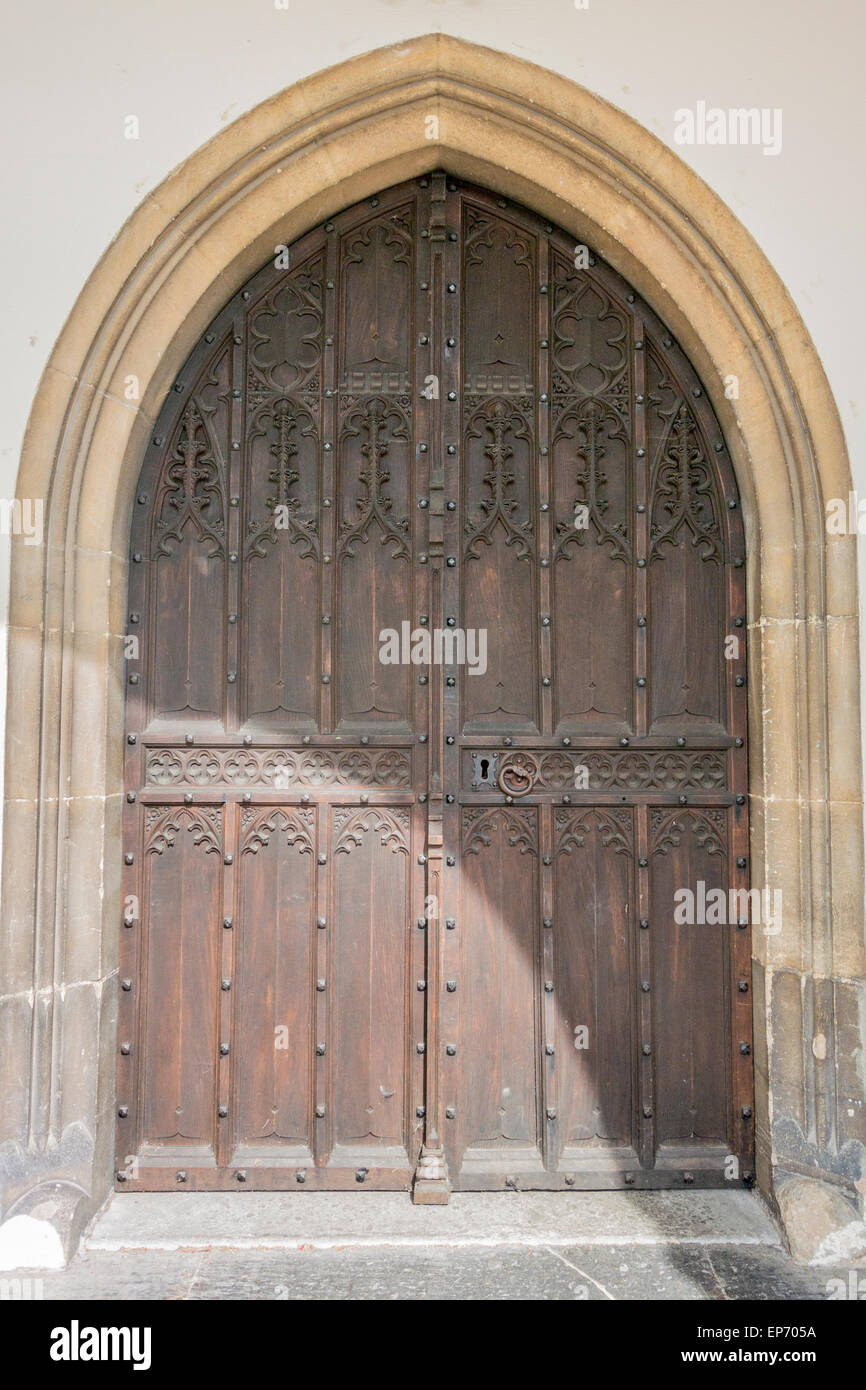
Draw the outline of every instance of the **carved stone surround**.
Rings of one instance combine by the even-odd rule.
[[[855,538],[826,536],[823,503],[852,486],[844,438],[821,364],[786,290],[746,231],[702,182],[653,136],[585,89],[515,58],[435,34],[352,60],[262,104],[186,161],[134,214],[88,281],[56,345],[32,409],[17,494],[45,499],[45,548],[12,542],[2,942],[6,1060],[16,1082],[4,1120],[4,1213],[25,1213],[51,1195],[67,1252],[110,1187],[117,931],[122,917],[118,868],[126,541],[141,457],[157,410],[192,345],[224,301],[281,242],[289,243],[321,218],[390,184],[441,166],[511,196],[590,243],[658,310],[705,381],[734,460],[742,500],[749,555],[752,881],[784,892],[783,930],[756,940],[753,966],[759,1184],[785,1215],[791,1240],[807,1256],[821,1236],[852,1220],[864,1153],[864,1094],[854,1060],[864,1048],[863,840]],[[122,398],[131,359],[143,389],[137,410]],[[725,399],[722,380],[733,369],[741,379],[737,407]],[[821,1180],[821,1215],[795,1195]],[[421,113],[438,112],[440,139],[425,141]],[[821,1049],[805,1045],[821,1019]]]

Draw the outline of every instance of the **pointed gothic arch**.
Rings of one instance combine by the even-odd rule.
[[[6,1149],[6,1212],[21,1211],[51,1184],[59,1192],[56,1222],[70,1241],[110,1187],[120,873],[122,637],[126,630],[126,541],[139,466],[157,411],[194,342],[217,310],[271,253],[342,207],[406,178],[441,166],[521,202],[594,246],[658,310],[703,378],[729,444],[742,499],[749,567],[752,882],[783,890],[784,918],[778,934],[756,935],[755,984],[758,1180],[766,1194],[779,1194],[797,1173],[826,1181],[840,1200],[853,1194],[861,1172],[858,994],[864,977],[862,833],[856,538],[826,536],[825,501],[848,494],[850,471],[838,414],[818,357],[791,299],[753,240],[713,193],[652,135],[589,91],[514,57],[435,34],[369,54],[302,81],[249,113],[185,162],[137,209],[91,275],[53,350],[30,415],[17,495],[45,500],[45,545],[13,543],[3,869],[6,993],[14,997],[9,1048],[24,1079]],[[142,384],[139,403],[124,399],[124,378],[133,372]],[[738,376],[739,398],[727,400],[722,381]],[[428,115],[438,116],[438,139],[430,141]]]

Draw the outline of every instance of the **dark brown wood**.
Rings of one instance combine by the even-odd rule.
[[[178,376],[143,462],[131,538],[124,873],[117,1109],[117,1181],[128,1190],[414,1188],[415,1201],[446,1202],[451,1189],[716,1186],[751,1180],[753,1146],[749,914],[740,903],[733,921],[678,923],[676,894],[748,889],[744,536],[733,469],[702,383],[656,315],[611,268],[526,210],[437,172],[345,211],[266,265],[219,314]],[[383,632],[410,646],[420,633],[447,635],[442,661],[382,660]],[[486,664],[461,661],[458,641],[486,635]]]

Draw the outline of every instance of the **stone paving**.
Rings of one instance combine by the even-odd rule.
[[[271,1300],[828,1300],[834,1278],[850,1282],[849,1269],[800,1267],[787,1256],[769,1212],[755,1194],[740,1192],[458,1194],[447,1207],[414,1207],[404,1194],[125,1194],[112,1200],[90,1230],[77,1257],[66,1270],[33,1272],[46,1299]]]
[[[658,1245],[431,1247],[355,1247],[302,1250],[261,1250],[89,1251],[79,1256],[67,1270],[40,1274],[45,1299],[147,1300],[151,1299],[300,1300],[826,1300],[829,1279],[848,1279],[848,1270],[802,1268],[794,1265],[780,1249],[759,1245]]]

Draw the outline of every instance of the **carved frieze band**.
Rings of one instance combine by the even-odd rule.
[[[697,750],[688,754],[662,750],[611,752],[592,750],[565,753],[558,751],[536,756],[539,768],[533,791],[585,790],[594,791],[622,789],[626,790],[675,791],[690,789],[708,791],[723,790],[726,784],[726,754],[722,751]],[[470,782],[473,775],[472,755],[467,755],[464,777]],[[475,756],[494,758],[492,753]]]
[[[395,748],[372,752],[365,750],[325,750],[295,751],[283,749],[184,749],[164,747],[149,749],[146,764],[146,784],[161,787],[188,785],[211,786],[225,783],[234,786],[266,786],[282,788],[294,786],[354,786],[405,787],[410,785],[411,771],[409,754]]]

